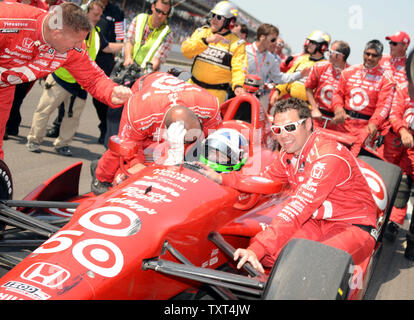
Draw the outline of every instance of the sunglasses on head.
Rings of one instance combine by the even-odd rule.
[[[223,16],[215,14],[214,12],[212,15],[212,18],[215,18],[219,21],[221,21],[223,17]]]
[[[170,13],[166,12],[165,12],[155,7],[155,11],[159,14],[161,14],[165,16],[166,16]]]
[[[299,125],[300,125],[305,121],[308,119],[301,119],[301,120],[283,125],[279,126],[274,125],[272,126],[271,127],[272,132],[276,135],[280,135],[282,132],[282,130],[286,132],[287,133],[291,133],[296,131]]]
[[[369,57],[377,58],[381,55],[377,54],[366,52],[363,53],[368,57]]]

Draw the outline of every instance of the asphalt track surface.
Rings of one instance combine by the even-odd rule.
[[[99,135],[98,118],[90,97],[88,97],[87,104],[82,115],[79,128],[71,146],[73,153],[73,157],[66,157],[58,155],[53,148],[53,138],[45,138],[41,146],[41,153],[30,153],[26,147],[26,137],[29,131],[34,111],[39,101],[42,89],[37,82],[26,98],[21,108],[22,120],[18,136],[10,136],[8,141],[4,141],[5,161],[11,170],[14,186],[13,199],[21,199],[41,183],[75,162],[82,161],[83,165],[79,185],[80,194],[89,192],[91,180],[89,169],[91,161],[99,158],[105,150],[104,146],[97,144],[97,139]],[[405,235],[409,222],[406,218],[405,223],[399,234],[395,243],[390,243],[385,239],[382,252],[365,296],[369,300],[409,300],[414,299],[414,263],[404,259]],[[50,126],[58,112],[54,112],[49,121]]]

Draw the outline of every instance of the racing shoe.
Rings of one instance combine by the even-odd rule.
[[[405,258],[406,258],[411,261],[414,261],[414,236],[412,233],[408,231],[406,235],[407,245],[404,254]]]
[[[393,242],[395,241],[399,231],[399,227],[396,223],[391,221],[388,224],[385,231],[384,232],[384,236],[388,241]]]
[[[107,182],[102,182],[100,181],[96,178],[94,178],[91,185],[91,190],[95,195],[99,195],[104,193],[107,192],[112,185],[111,183]]]

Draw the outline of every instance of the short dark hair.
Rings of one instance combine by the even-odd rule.
[[[246,24],[237,24],[240,25],[241,29],[240,27],[240,33],[245,34],[247,38],[248,36],[248,28]]]
[[[92,25],[90,22],[89,18],[86,13],[81,7],[76,4],[70,2],[66,2],[56,6],[51,14],[53,19],[59,19],[59,13],[58,9],[61,9],[63,25],[64,28],[68,28],[75,32],[80,32],[85,31],[90,32],[92,29]]]
[[[267,23],[263,23],[265,24],[260,25],[256,33],[256,40],[260,40],[260,38],[262,35],[267,36],[272,33],[277,33],[275,34],[279,35],[279,29],[275,26]]]
[[[337,46],[336,52],[337,51],[343,54],[344,60],[346,62],[350,54],[351,50],[349,45],[347,42],[339,40],[332,42],[331,48],[335,43]]]
[[[307,103],[303,100],[296,98],[289,98],[285,100],[282,100],[276,103],[274,111],[274,115],[286,112],[290,110],[296,110],[298,113],[300,119],[304,119],[311,118],[311,111]]]
[[[154,0],[153,2],[154,6],[157,2],[159,2],[165,5],[169,5],[171,9],[172,5],[172,0]]]
[[[372,40],[367,43],[364,51],[366,51],[368,49],[374,49],[377,53],[378,54],[382,56],[384,47],[380,40],[375,39],[373,40]]]

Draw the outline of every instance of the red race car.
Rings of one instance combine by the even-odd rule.
[[[11,175],[5,164],[1,162],[0,194],[5,198],[0,205],[0,220],[3,226],[0,261],[9,271],[0,278],[0,298],[5,299],[23,299],[38,300],[61,299],[161,299],[198,298],[206,294],[219,299],[360,299],[365,292],[381,247],[382,232],[389,216],[401,176],[400,168],[377,159],[365,158],[360,161],[378,205],[378,241],[374,251],[359,264],[354,265],[351,256],[345,252],[313,241],[294,239],[287,244],[274,267],[265,274],[259,274],[246,263],[244,270],[236,270],[232,255],[234,248],[247,246],[251,237],[271,223],[273,217],[263,209],[281,203],[290,193],[280,182],[259,177],[260,171],[273,160],[278,150],[269,130],[270,124],[257,99],[247,94],[227,102],[223,126],[247,131],[251,142],[249,159],[242,170],[251,174],[235,189],[219,185],[198,172],[198,167],[190,162],[177,166],[150,165],[101,196],[90,194],[78,196],[78,182],[82,163],[77,163],[48,180],[21,201],[10,200],[12,195]],[[250,119],[246,121],[234,120],[241,105],[250,105]],[[115,144],[109,148],[119,151],[120,157],[130,151]]]

